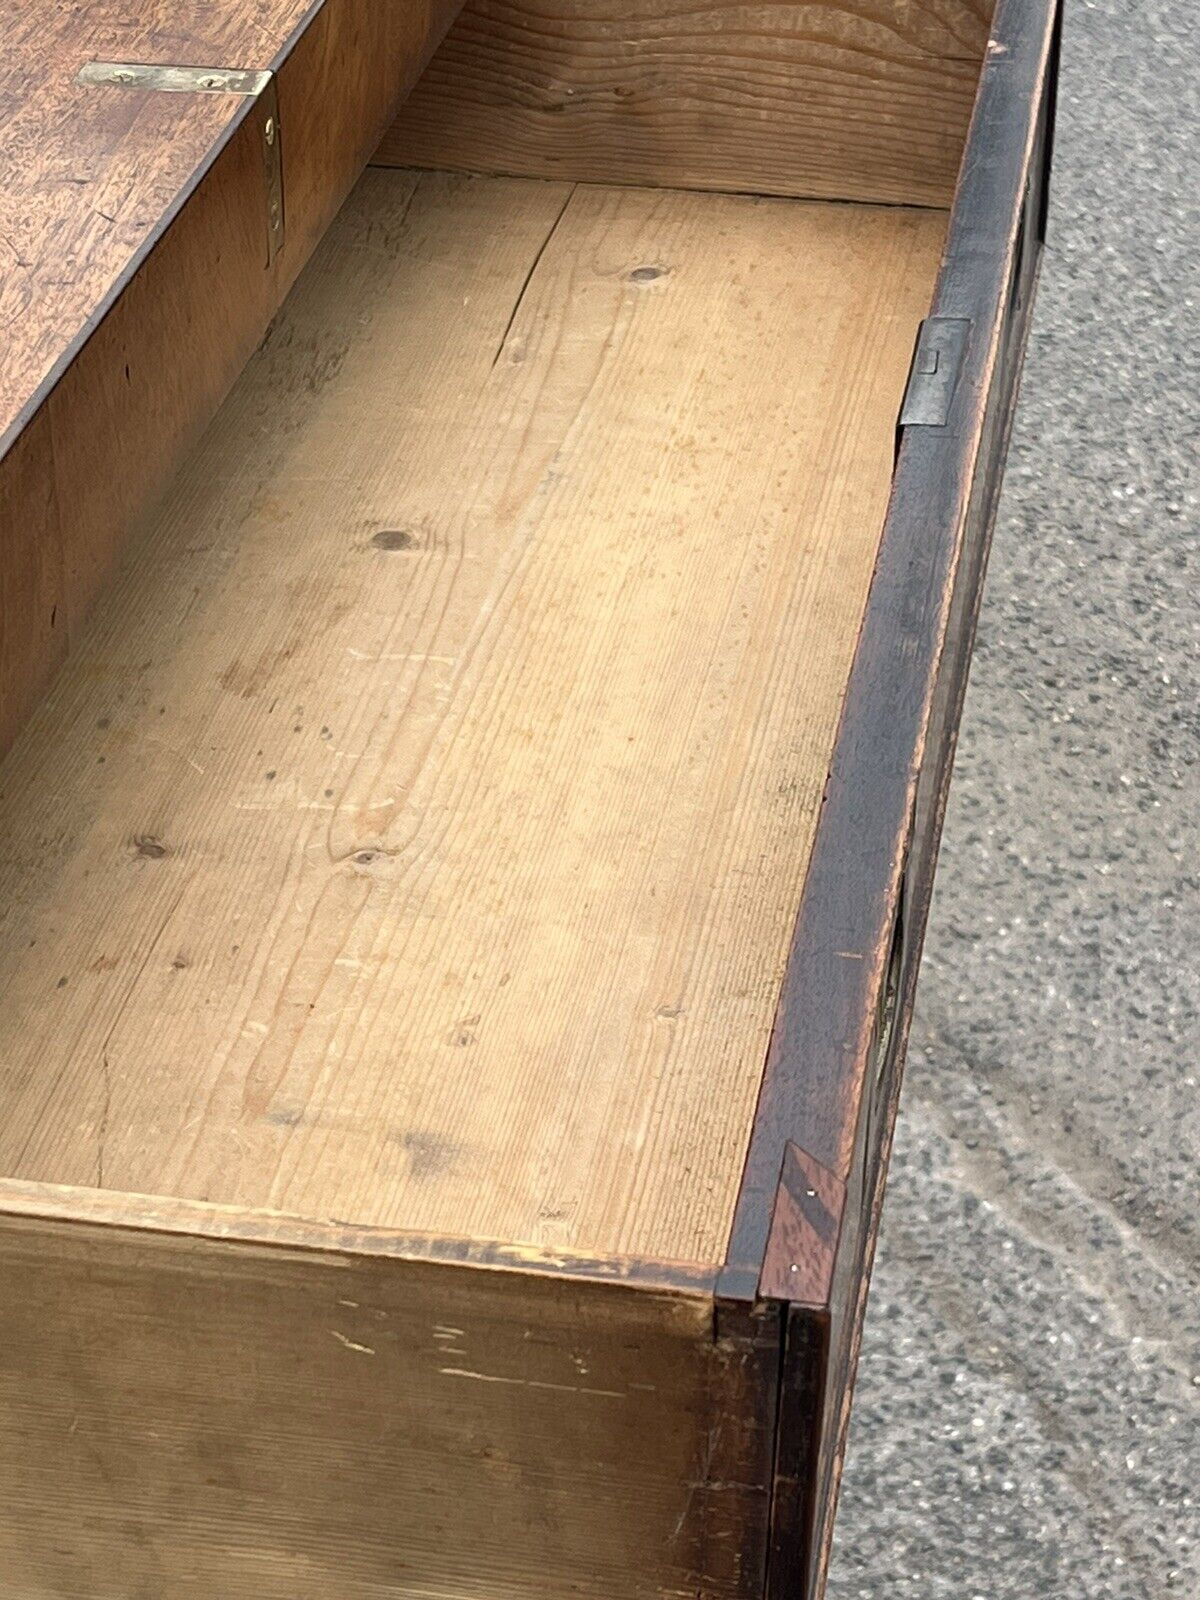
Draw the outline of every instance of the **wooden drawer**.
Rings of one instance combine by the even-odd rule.
[[[5,290],[24,311],[4,372],[0,590],[0,1595],[15,1600],[317,1600],[817,1596],[824,1581],[857,1349],[949,768],[1044,228],[1058,23],[1052,0],[861,0],[685,11],[642,0],[544,10],[527,0],[470,0],[460,17],[415,5],[223,3],[187,26],[108,1],[20,37],[4,205],[24,228]],[[203,63],[209,85],[140,70]]]

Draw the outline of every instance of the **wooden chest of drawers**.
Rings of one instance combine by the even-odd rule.
[[[19,23],[6,85],[0,527],[0,1596],[13,1600],[320,1600],[817,1596],[823,1580],[874,1237],[950,761],[1044,227],[1058,21],[1048,1],[864,0],[682,9],[651,0],[471,0],[460,16],[404,0],[227,0],[194,10],[100,0]]]

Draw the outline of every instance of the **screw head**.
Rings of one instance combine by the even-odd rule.
[[[274,117],[267,117],[264,127],[264,133],[265,141],[269,146],[274,144],[276,131]]]

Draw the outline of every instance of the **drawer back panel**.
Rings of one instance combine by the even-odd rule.
[[[991,0],[824,0],[766,6],[719,0],[564,0],[548,9],[542,0],[470,0],[380,148],[380,164],[442,167],[594,182],[619,182],[792,196],[948,206],[952,198],[992,11]]]

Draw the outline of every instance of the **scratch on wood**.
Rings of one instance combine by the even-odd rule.
[[[109,1060],[106,1051],[101,1051],[101,1060],[103,1100],[100,1122],[97,1133],[96,1176],[95,1182],[97,1188],[104,1188],[104,1158],[111,1106],[111,1077]]]
[[[377,1353],[375,1349],[350,1339],[339,1331],[330,1329],[332,1336],[346,1348],[353,1351],[373,1356]]]
[[[503,1384],[538,1390],[620,1399],[627,1398],[623,1392],[502,1375],[488,1374],[468,1369],[447,1366],[439,1368],[439,1372],[443,1375],[488,1383]]]
[[[517,316],[527,290],[546,251],[563,218],[577,187],[572,184],[540,247],[537,251],[516,296],[511,313],[502,333],[492,364],[493,369],[498,362]]]

